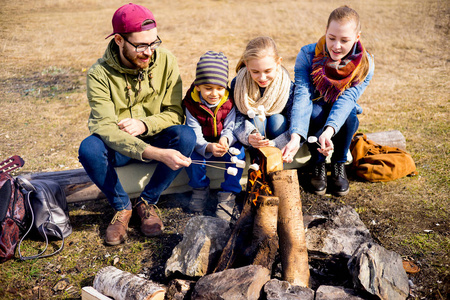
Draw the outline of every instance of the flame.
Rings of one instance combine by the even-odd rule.
[[[251,172],[249,177],[249,181],[251,184],[253,186],[259,178],[262,178],[262,172],[259,170]]]
[[[268,195],[272,195],[272,191],[267,183],[263,182],[259,188],[255,190],[254,190],[250,193],[254,198],[252,201],[254,205],[256,205],[257,199],[260,194]],[[262,172],[259,170],[255,171],[254,171],[249,174],[249,181],[252,187],[255,185],[258,180],[258,179],[262,179]]]

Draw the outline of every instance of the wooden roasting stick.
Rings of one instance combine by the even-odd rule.
[[[147,300],[164,300],[166,290],[160,285],[151,281],[146,280],[128,272],[123,271],[112,266],[108,266],[99,270],[94,279],[93,285],[96,290],[104,295],[112,297],[116,300],[138,299]]]
[[[297,171],[295,170],[283,170],[269,173],[270,180],[273,187],[273,194],[279,197],[278,222],[277,226],[280,244],[280,253],[282,268],[283,279],[294,285],[305,287],[309,286],[310,275],[308,261],[308,257],[302,211],[302,204],[300,194]]]

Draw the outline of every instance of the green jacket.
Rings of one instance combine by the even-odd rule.
[[[88,125],[91,134],[99,135],[106,145],[122,154],[138,160],[145,161],[142,156],[143,152],[147,145],[142,139],[154,135],[171,126],[181,124],[184,120],[183,110],[181,106],[182,96],[182,83],[176,59],[168,50],[158,47],[152,56],[149,68],[141,70],[128,69],[120,64],[119,50],[113,39],[109,44],[103,57],[98,60],[89,70],[87,76],[87,95],[91,109]],[[126,118],[134,118],[142,120],[149,130],[141,136],[135,137],[119,129],[117,123]]]

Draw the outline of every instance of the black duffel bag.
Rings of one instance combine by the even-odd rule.
[[[30,227],[20,241],[18,247],[19,256],[21,260],[26,260],[38,258],[48,257],[60,252],[64,246],[64,239],[72,233],[72,227],[69,220],[69,215],[66,197],[64,191],[56,181],[50,180],[32,180],[31,182],[24,178],[19,176],[18,178],[24,194],[26,204],[30,209],[31,219],[31,223]],[[40,253],[36,255],[23,257],[21,251],[21,243],[31,231],[38,232],[44,239],[46,244],[44,250]],[[43,255],[47,249],[49,239],[56,240],[62,240],[61,248],[50,254]]]

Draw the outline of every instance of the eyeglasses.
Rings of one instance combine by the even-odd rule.
[[[135,45],[122,35],[120,33],[120,35],[124,40],[130,44],[135,47],[135,51],[139,53],[144,52],[145,52],[149,47],[151,51],[153,51],[159,47],[161,45],[162,41],[157,35],[157,39],[153,42],[149,44]]]

